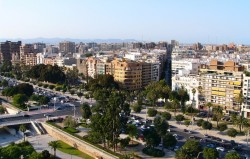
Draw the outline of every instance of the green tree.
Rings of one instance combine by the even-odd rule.
[[[26,105],[25,103],[28,102],[28,97],[24,94],[16,94],[15,96],[14,94],[13,100],[13,104],[20,108],[24,109]]]
[[[212,128],[212,123],[211,123],[207,121],[203,121],[202,124],[202,128],[207,131],[207,130],[211,130]]]
[[[177,144],[177,140],[176,139],[172,134],[168,133],[164,135],[163,138],[163,146],[166,148],[175,146]]]
[[[230,152],[225,155],[225,159],[240,159],[240,155],[236,152]]]
[[[212,148],[204,148],[203,153],[204,158],[207,159],[215,159],[219,157],[219,153],[216,149]]]
[[[129,137],[131,137],[133,139],[134,139],[134,138],[137,134],[138,131],[136,126],[132,124],[128,124],[127,126],[127,130]],[[133,140],[131,141],[133,142]]]
[[[8,85],[8,81],[4,79],[4,81],[3,79],[1,83],[3,87],[7,87]]]
[[[185,105],[186,101],[190,100],[189,99],[189,96],[187,92],[183,86],[179,89],[178,88],[178,92],[177,90],[178,94],[181,104],[181,109],[184,114],[185,112]]]
[[[218,124],[220,120],[223,116],[223,111],[221,107],[219,106],[215,107],[213,109],[213,114],[216,118],[217,126],[218,128]]]
[[[230,128],[229,130],[228,128],[227,135],[231,137],[236,137],[236,136],[238,133],[236,129],[232,128]]]
[[[0,107],[0,114],[4,114],[6,110],[1,104]]]
[[[203,125],[201,124],[205,121],[203,119],[199,119],[197,122],[197,126],[200,127]]]
[[[166,84],[164,80],[159,80],[161,81],[156,81],[152,82],[148,85],[146,87],[144,93],[146,97],[149,101],[151,101],[152,106],[155,106],[156,100],[160,98],[164,98],[165,100],[169,98],[170,91],[171,91],[169,87]]]
[[[153,117],[156,116],[157,112],[157,110],[153,108],[149,108],[147,112],[147,113],[149,117]]]
[[[161,116],[164,120],[170,120],[172,116],[171,115],[169,112],[163,112],[162,111]]]
[[[169,127],[168,121],[167,123],[164,119],[163,119],[160,117],[155,117],[153,123],[154,123],[154,127],[156,131],[159,135],[161,137],[162,143],[163,141],[162,139],[164,135],[166,135],[167,131]]]
[[[130,139],[128,136],[127,138],[121,139],[120,139],[119,143],[120,141],[120,145],[121,149],[123,149],[127,146],[129,145]]]
[[[181,159],[179,157],[180,154],[179,153],[181,153],[183,155],[182,152],[183,153],[187,154],[183,156],[186,156],[185,158],[190,159],[192,159],[196,157],[201,150],[202,152],[202,148],[199,142],[194,140],[187,140],[183,146],[182,147],[180,151],[179,149],[179,152],[177,150],[176,157],[177,159]]]
[[[1,66],[0,71],[3,72],[10,72],[12,69],[12,64],[10,60],[4,60]]]
[[[180,114],[176,116],[175,119],[177,122],[180,122],[184,120],[186,118],[182,115]]]
[[[241,134],[243,128],[245,128],[243,127],[248,125],[248,119],[245,118],[241,115],[238,116],[236,116],[232,118],[232,120],[235,126],[239,127],[239,130]]]
[[[90,118],[92,114],[91,109],[88,103],[83,103],[83,105],[81,107],[82,117],[85,119],[89,119]]]
[[[184,149],[180,149],[176,151],[176,153],[175,158],[178,159],[193,159],[192,156],[191,158],[187,152],[188,151]]]
[[[28,159],[44,159],[41,153],[38,153],[34,151],[34,152],[29,155]]]
[[[221,132],[226,130],[228,128],[226,123],[220,123],[218,126],[219,131],[221,131]]]
[[[143,131],[143,134],[145,138],[146,144],[147,147],[151,147],[153,148],[159,145],[161,141],[161,138],[158,134],[154,128],[149,128],[151,129],[147,129]]]
[[[184,123],[184,124],[187,128],[190,124],[192,122],[189,120],[185,120]]]
[[[71,116],[67,116],[64,120],[63,122],[64,126],[72,128],[76,128],[77,126],[77,121]]]
[[[20,131],[23,133],[23,141],[25,141],[25,133],[27,129],[26,129],[25,125],[21,124],[23,125],[20,125],[19,130]]]
[[[207,120],[207,122],[210,115],[210,108],[214,105],[210,102],[209,101],[206,105],[208,108]]]
[[[101,140],[105,148],[108,146],[108,147],[112,146],[114,151],[116,151],[117,146],[117,142],[119,134],[121,133],[120,130],[126,126],[128,120],[129,119],[125,117],[130,114],[129,104],[125,103],[126,99],[125,93],[121,91],[113,90],[116,88],[109,84],[107,82],[107,87],[109,86],[114,88],[109,89],[109,88],[95,88],[98,89],[94,91],[93,95],[96,101],[97,101],[96,105],[92,108],[93,114],[91,117],[91,122],[90,126],[91,130],[89,133],[91,137],[96,139]]]
[[[69,85],[74,85],[78,84],[79,79],[78,74],[78,69],[75,67],[73,67],[72,71],[71,69],[66,71],[66,83]]]
[[[136,102],[133,106],[133,111],[136,113],[140,113],[142,108],[142,106],[137,103]]]
[[[60,145],[59,141],[51,141],[47,144],[54,150],[54,157],[56,157],[56,150],[61,147],[61,143]]]

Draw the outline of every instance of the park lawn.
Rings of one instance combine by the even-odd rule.
[[[64,128],[65,130],[66,131],[70,133],[78,133],[80,131],[74,128],[66,127],[68,128]]]
[[[59,141],[59,142],[61,146],[62,147],[57,149],[63,152],[68,154],[73,155],[84,158],[85,159],[94,159],[94,157],[88,156],[90,155],[84,153],[69,145],[60,140]]]

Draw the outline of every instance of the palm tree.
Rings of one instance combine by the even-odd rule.
[[[25,141],[25,131],[27,130],[25,126],[26,125],[21,124],[23,125],[20,125],[19,130],[20,131],[23,133],[23,141]]]
[[[203,90],[202,86],[198,86],[199,100],[199,111],[200,109],[200,104],[201,106],[200,98],[202,95],[202,90]]]
[[[182,112],[184,113],[185,107],[185,102],[189,100],[189,94],[188,96],[187,92],[183,86],[182,85],[181,89],[178,90],[178,94],[180,98]]]
[[[242,103],[244,102],[244,98],[242,92],[242,90],[239,95],[235,97],[235,101],[238,103],[238,107],[240,111],[240,117],[241,115],[241,111]]]
[[[180,103],[178,99],[174,99],[172,103],[173,103],[174,110],[174,114],[176,117],[176,113],[178,106],[179,108]]]
[[[51,141],[47,144],[54,150],[54,157],[56,157],[56,150],[61,147],[61,145],[58,140],[56,141]]]
[[[223,115],[223,111],[222,107],[218,106],[216,107],[214,107],[213,112],[216,117],[217,125],[218,128],[218,124],[220,119]]]
[[[193,99],[192,106],[194,106],[194,100],[195,102],[194,96],[195,98],[196,89],[194,88],[192,89]]]
[[[207,122],[210,115],[210,108],[214,105],[210,102],[209,101],[206,105],[208,108],[207,120]]]

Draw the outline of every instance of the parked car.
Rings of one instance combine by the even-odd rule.
[[[216,147],[216,150],[219,151],[224,152],[225,150],[225,148],[223,147]]]

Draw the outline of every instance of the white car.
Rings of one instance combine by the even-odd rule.
[[[225,148],[223,147],[216,147],[216,150],[219,151],[224,152],[225,150]]]

